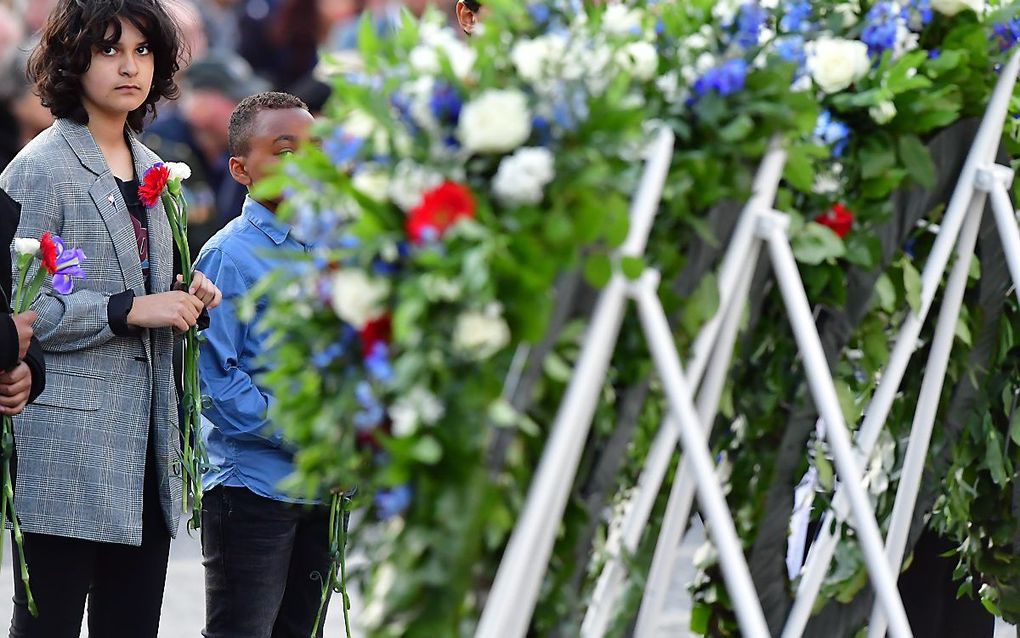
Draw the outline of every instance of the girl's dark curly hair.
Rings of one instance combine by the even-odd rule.
[[[127,123],[134,131],[141,131],[147,115],[155,115],[157,102],[161,99],[176,99],[180,93],[174,77],[179,69],[183,51],[183,42],[178,25],[165,9],[162,0],[60,0],[44,26],[37,46],[29,59],[27,72],[44,104],[56,118],[68,118],[83,124],[88,124],[88,115],[82,102],[82,76],[89,70],[94,50],[118,43],[122,32],[120,19],[127,20],[137,28],[147,39],[154,62],[153,82],[145,102],[128,116]]]

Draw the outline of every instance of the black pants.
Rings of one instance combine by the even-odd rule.
[[[88,638],[156,638],[166,577],[170,538],[160,505],[159,496],[151,464],[147,463],[143,503],[143,530],[141,547],[39,534],[24,534],[24,550],[29,569],[31,590],[38,609],[38,618],[32,617],[27,608],[27,598],[16,559],[14,573],[14,609],[10,638],[79,638],[86,599],[88,603]]]
[[[202,541],[206,580],[206,627],[202,634],[207,638],[308,638],[312,631],[324,581],[329,575],[329,512],[327,507],[293,505],[259,496],[247,489],[221,486],[208,491],[203,498]],[[322,632],[325,613],[317,633]]]

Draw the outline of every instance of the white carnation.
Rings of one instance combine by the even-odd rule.
[[[648,81],[657,75],[658,67],[658,55],[654,46],[648,42],[638,41],[624,46],[617,52],[616,59],[617,63],[624,72],[629,74],[639,81]]]
[[[511,206],[526,204],[539,204],[544,196],[544,188],[555,176],[554,159],[550,151],[544,148],[527,147],[519,149],[512,155],[502,158],[492,184],[493,192],[504,205]]]
[[[386,310],[384,304],[389,292],[389,283],[385,280],[371,277],[360,269],[341,269],[332,278],[332,306],[338,317],[356,329],[361,330],[369,322],[382,316]]]
[[[877,124],[882,125],[887,123],[893,119],[897,113],[896,105],[891,101],[885,100],[876,105],[869,108],[869,115]]]
[[[14,241],[14,248],[16,253],[20,255],[38,255],[40,250],[40,241],[32,238],[16,238]]]
[[[520,90],[511,89],[507,90],[489,90],[465,105],[462,111],[458,128],[458,135],[466,151],[470,153],[499,153],[511,151],[525,142],[531,134],[531,115],[528,108],[526,96]]]
[[[458,318],[455,326],[453,342],[455,349],[464,354],[479,360],[489,358],[508,344],[510,340],[510,333],[509,328],[502,317],[501,310],[498,305],[488,307],[484,312],[470,311],[462,313]]]
[[[931,0],[931,8],[947,16],[953,16],[967,9],[971,9],[980,16],[984,13],[985,5],[984,0]]]
[[[191,177],[192,173],[190,166],[182,162],[167,162],[165,164],[169,172],[169,180],[179,180],[183,181],[188,179]]]
[[[826,93],[834,93],[845,89],[869,72],[871,65],[866,44],[860,41],[835,38],[821,38],[811,44],[808,54],[808,68],[813,79],[820,89]]]
[[[443,176],[436,172],[419,165],[408,159],[403,159],[395,166],[393,176],[389,183],[388,193],[391,200],[404,212],[408,212],[419,205],[424,193],[433,189],[443,182]]]

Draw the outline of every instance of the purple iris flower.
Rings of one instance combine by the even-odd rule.
[[[59,236],[52,235],[51,238],[56,250],[55,268],[52,272],[52,288],[60,294],[65,295],[69,294],[74,290],[73,278],[86,279],[86,274],[81,265],[85,259],[85,255],[81,249],[67,249]]]

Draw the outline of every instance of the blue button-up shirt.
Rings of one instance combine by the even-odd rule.
[[[263,205],[248,197],[244,203],[241,214],[213,236],[201,250],[195,268],[205,274],[223,293],[222,305],[212,311],[213,318],[200,346],[201,393],[211,401],[203,411],[203,434],[213,469],[204,476],[203,486],[206,491],[218,485],[245,487],[258,495],[280,501],[301,502],[280,490],[280,482],[293,472],[293,453],[284,445],[281,432],[270,423],[267,416],[272,397],[256,382],[263,369],[267,334],[256,329],[266,300],[259,300],[252,322],[241,321],[237,316],[238,303],[260,280],[281,264],[280,253],[304,250],[305,246],[291,236],[288,227]]]

